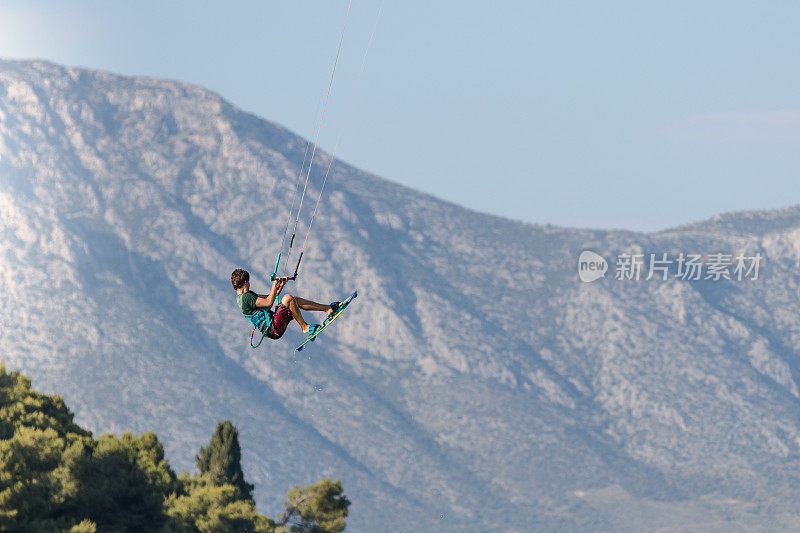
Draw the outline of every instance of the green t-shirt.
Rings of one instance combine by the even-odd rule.
[[[255,292],[249,291],[241,294],[237,294],[237,303],[242,311],[243,314],[247,315],[251,315],[258,310],[256,303],[258,296]]]
[[[248,318],[255,327],[260,329],[265,334],[272,321],[272,312],[270,308],[260,308],[255,305],[259,295],[252,291],[249,291],[241,294],[237,294],[237,303],[242,311]],[[263,314],[254,315],[258,310],[264,310]]]

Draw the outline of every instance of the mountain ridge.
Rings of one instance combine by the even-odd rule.
[[[635,520],[646,528],[694,524],[704,512],[735,527],[768,527],[791,522],[800,446],[798,378],[800,374],[796,255],[800,234],[790,231],[745,234],[695,225],[656,233],[560,228],[528,224],[467,210],[335,162],[294,293],[334,299],[358,287],[360,297],[344,324],[338,324],[308,356],[291,353],[297,331],[257,352],[246,346],[248,327],[235,309],[227,276],[235,265],[250,269],[255,281],[270,272],[290,200],[306,142],[289,131],[241,111],[199,87],[35,63],[0,61],[0,226],[2,353],[48,389],[64,392],[81,423],[97,431],[155,430],[172,460],[197,447],[220,418],[232,418],[240,428],[245,472],[267,514],[280,504],[269,497],[293,483],[340,476],[353,503],[348,523],[354,531],[587,529],[629,530],[615,515],[621,500],[642,512]],[[608,257],[624,252],[763,252],[768,259],[761,279],[750,282],[617,281],[612,275],[589,285],[577,280],[577,256],[588,248]],[[765,511],[754,516],[713,502],[755,498]],[[311,199],[330,156],[322,153],[312,174]]]

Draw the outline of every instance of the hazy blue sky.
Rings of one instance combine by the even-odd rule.
[[[357,92],[355,86],[361,60],[382,0],[354,0],[321,145],[331,151],[343,130],[338,156],[356,166],[469,207],[527,221],[572,226],[657,230],[729,210],[786,206],[798,203],[800,159],[800,3],[792,1],[645,1],[587,2],[386,0]],[[40,57],[63,63],[195,82],[218,92],[237,105],[310,138],[316,133],[315,113],[327,83],[348,0],[263,2],[143,1],[136,2],[3,0],[0,4],[0,57]],[[351,110],[345,121],[345,109],[354,94]]]

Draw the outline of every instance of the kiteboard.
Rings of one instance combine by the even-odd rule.
[[[328,327],[349,305],[358,295],[356,290],[352,295],[340,303],[338,310],[334,313],[326,318],[322,325],[299,346],[295,349],[300,352],[306,344],[314,341],[317,335],[318,335]]]

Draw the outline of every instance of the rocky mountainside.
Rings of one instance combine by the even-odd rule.
[[[239,426],[245,472],[254,484],[260,511],[274,513],[289,487],[327,476],[342,479],[351,505],[351,531],[522,531],[546,529],[636,530],[683,526],[700,531],[798,527],[800,452],[800,208],[732,214],[654,234],[534,226],[469,211],[335,162],[301,268],[300,279],[288,291],[320,300],[339,299],[357,287],[360,295],[349,314],[299,356],[292,350],[302,336],[293,326],[284,340],[249,349],[249,327],[236,308],[228,276],[239,265],[254,274],[254,289],[264,291],[279,244],[307,141],[276,125],[238,110],[210,91],[188,84],[63,67],[44,62],[1,60],[0,65],[0,358],[31,376],[37,389],[62,393],[82,424],[98,432],[157,431],[173,465],[193,470],[193,455],[220,419],[229,418]],[[577,259],[585,249],[599,253],[609,264],[605,278],[582,284]],[[329,156],[318,153],[309,195],[315,199]],[[683,257],[701,255],[702,279],[687,279]],[[735,270],[738,255],[762,258],[758,272]],[[663,261],[648,281],[650,255]],[[644,261],[641,279],[625,266]]]

